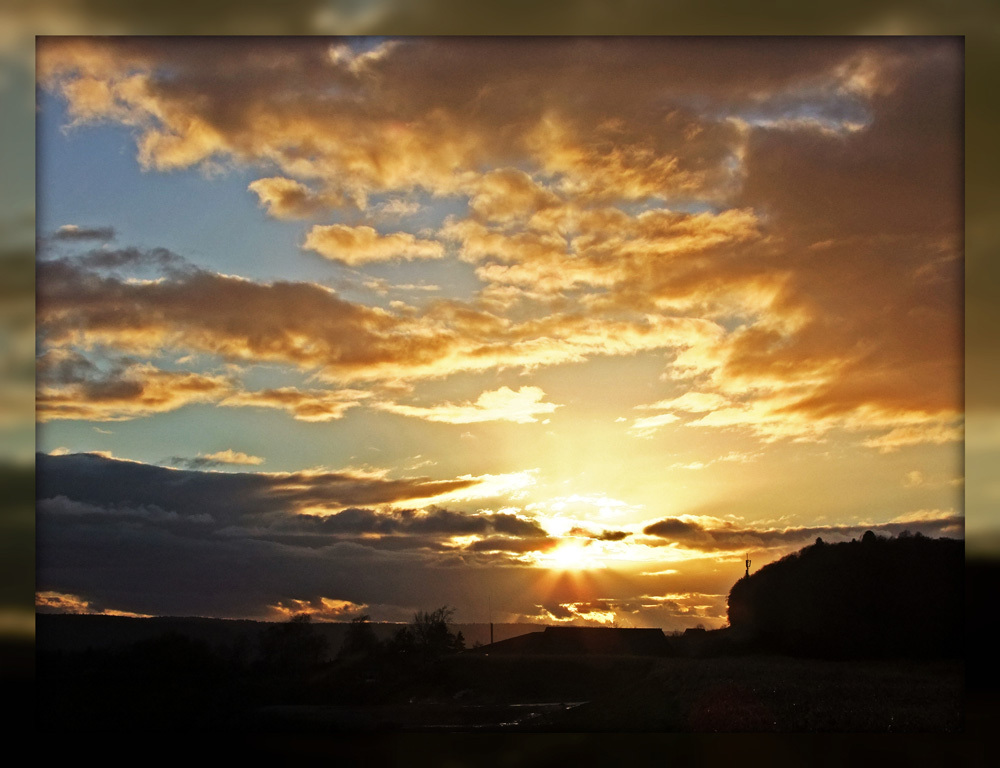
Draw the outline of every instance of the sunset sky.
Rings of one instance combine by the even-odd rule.
[[[409,620],[415,610],[451,604],[457,621],[570,621],[677,629],[725,624],[726,596],[750,554],[754,569],[816,540],[850,540],[866,531],[962,537],[963,55],[961,38],[315,38],[40,38],[37,57],[38,603],[40,609],[278,619],[303,610],[325,619]]]

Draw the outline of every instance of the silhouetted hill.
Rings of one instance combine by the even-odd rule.
[[[730,589],[729,618],[732,638],[756,650],[830,657],[889,657],[958,656],[962,652],[964,589],[964,541],[949,539],[934,539],[905,533],[895,538],[882,538],[868,531],[861,540],[828,545],[821,540],[740,580]]]
[[[143,618],[101,615],[45,614],[36,614],[36,647],[41,652],[61,651],[66,652],[123,648],[142,641],[154,639],[167,634],[181,635],[204,643],[213,648],[229,647],[242,642],[253,648],[260,632],[273,624],[269,622],[192,617],[151,617]],[[337,655],[349,627],[347,622],[312,622],[312,628],[326,639],[331,658]],[[490,642],[490,626],[484,623],[451,624],[452,631],[463,633],[467,647]],[[498,641],[540,630],[541,626],[532,624],[494,624],[494,637]],[[405,624],[386,622],[372,622],[371,627],[379,641],[389,640]]]

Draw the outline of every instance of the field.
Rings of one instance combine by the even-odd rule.
[[[963,662],[955,660],[834,661],[757,655],[708,657],[572,656],[506,656],[468,652],[420,662],[364,663],[327,662],[312,669],[270,674],[201,651],[175,638],[138,656],[135,651],[60,653],[39,658],[38,717],[50,727],[73,729],[108,728],[313,733],[467,731],[563,732],[961,732],[963,725]]]
[[[258,722],[280,728],[314,730],[486,730],[554,732],[959,732],[963,722],[963,670],[960,661],[892,661],[848,662],[756,656],[710,658],[574,657],[488,657],[467,655],[443,660],[418,677],[400,678],[372,697],[370,706],[348,706],[346,702],[258,710]]]

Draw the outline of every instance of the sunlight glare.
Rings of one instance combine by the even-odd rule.
[[[575,571],[592,569],[605,568],[605,563],[591,555],[586,546],[576,541],[570,540],[563,543],[550,552],[540,558],[540,563],[550,569],[564,571]]]

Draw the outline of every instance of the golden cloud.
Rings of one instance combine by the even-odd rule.
[[[218,462],[223,464],[242,465],[260,465],[264,460],[260,457],[249,455],[243,452],[226,449],[226,450],[204,455],[203,458],[213,462]]]
[[[92,615],[100,615],[130,617],[135,618],[151,618],[150,615],[112,609],[94,607],[92,602],[77,595],[48,590],[37,592],[35,596],[35,608],[40,612],[47,612]]]
[[[768,439],[812,439],[834,428],[892,430],[867,442],[877,449],[954,439],[961,406],[961,46],[952,40],[617,40],[403,40],[367,45],[319,40],[78,39],[42,39],[38,54],[39,83],[65,98],[74,125],[109,119],[133,127],[140,163],[161,169],[246,163],[278,171],[250,186],[275,217],[310,217],[349,202],[366,213],[371,195],[467,199],[469,214],[448,219],[435,236],[451,243],[485,285],[479,301],[383,310],[345,302],[320,287],[280,282],[268,286],[203,273],[144,287],[95,278],[64,288],[40,274],[39,322],[48,344],[107,344],[138,351],[180,346],[237,360],[265,359],[311,368],[330,381],[403,380],[512,365],[532,367],[660,348],[675,353],[667,374],[725,400],[688,424],[744,427]],[[350,265],[447,256],[442,242],[355,223],[312,226],[303,247]],[[669,420],[664,413],[635,427],[645,434]],[[99,303],[115,295],[116,313]]]
[[[186,372],[171,372],[158,369],[149,364],[134,363],[111,377],[56,383],[40,383],[36,395],[36,417],[39,423],[62,419],[82,419],[96,421],[120,421],[170,411],[192,403],[214,401],[232,390],[232,383],[225,378]]]
[[[299,390],[293,387],[285,387],[254,391],[240,391],[232,393],[218,403],[223,406],[246,407],[269,407],[284,410],[300,421],[323,422],[341,419],[347,410],[358,405],[372,394],[370,392],[358,390]]]
[[[560,405],[541,401],[545,394],[539,387],[525,386],[514,391],[507,387],[502,387],[496,390],[483,392],[474,403],[458,404],[447,403],[428,407],[410,406],[393,403],[377,403],[376,407],[396,414],[424,419],[430,421],[457,424],[464,424],[494,421],[509,421],[522,424],[538,422],[537,415],[551,413]]]
[[[395,259],[438,259],[444,256],[444,247],[436,241],[420,239],[406,232],[397,232],[382,236],[373,228],[367,226],[325,225],[312,227],[306,238],[303,248],[314,251],[329,259],[336,260],[352,266]]]
[[[326,597],[318,597],[310,599],[303,599],[289,598],[265,607],[270,621],[286,621],[296,616],[307,615],[313,620],[324,621],[341,621],[363,613],[368,606],[362,603],[355,603],[349,600],[338,599]]]
[[[280,219],[303,219],[315,215],[328,208],[338,208],[345,205],[347,201],[343,194],[327,192],[317,193],[301,182],[283,177],[271,177],[255,180],[247,188],[258,196],[260,204],[265,207],[270,215]]]
[[[585,197],[636,199],[682,193],[718,197],[731,193],[743,174],[733,161],[745,147],[748,133],[729,117],[743,109],[773,103],[774,110],[793,108],[802,93],[819,93],[837,105],[880,94],[892,59],[887,44],[788,41],[764,47],[737,42],[713,46],[678,40],[458,40],[388,41],[371,48],[307,38],[292,40],[198,40],[46,38],[39,44],[38,80],[66,96],[75,122],[114,119],[138,127],[139,158],[151,168],[170,169],[227,159],[271,162],[292,178],[338,179],[358,193],[419,188],[447,194],[463,188],[484,167],[527,157],[565,193]],[[714,111],[692,107],[693,94],[704,94]],[[504,78],[496,77],[496,62],[503,61]],[[856,87],[863,70],[866,89]]]

